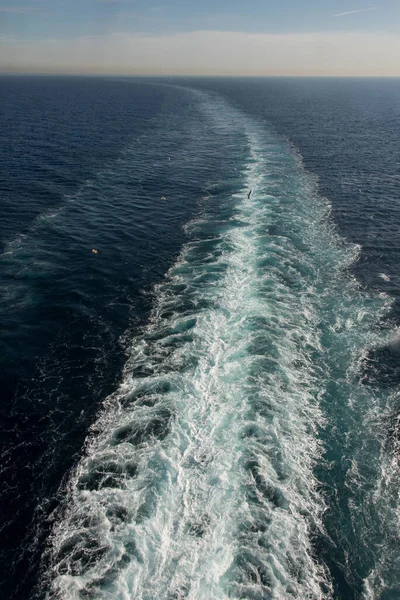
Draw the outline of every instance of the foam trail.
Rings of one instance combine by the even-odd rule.
[[[363,598],[367,600],[377,600],[381,598],[394,598],[400,595],[399,571],[400,517],[400,501],[399,492],[400,480],[398,459],[399,455],[399,418],[397,415],[394,431],[395,438],[393,451],[388,451],[387,444],[382,442],[375,466],[378,472],[377,484],[367,491],[364,506],[367,524],[371,514],[380,525],[378,536],[373,529],[371,538],[371,528],[369,537],[367,526],[363,532],[364,542],[367,547],[378,546],[377,559],[364,581]],[[382,419],[374,419],[372,423],[375,428],[387,425]]]
[[[333,591],[325,566],[316,558],[312,543],[313,536],[323,531],[321,520],[324,508],[313,469],[321,454],[318,433],[324,422],[319,402],[328,378],[320,330],[326,298],[335,297],[337,281],[345,266],[355,258],[348,248],[339,244],[329,227],[328,206],[315,196],[313,183],[287,147],[257,124],[215,97],[197,94],[210,123],[222,136],[235,129],[241,141],[241,150],[231,150],[236,163],[241,158],[237,193],[212,205],[202,218],[189,225],[191,240],[159,289],[151,321],[141,336],[133,341],[133,351],[119,392],[108,398],[85,454],[69,484],[68,507],[62,521],[55,528],[52,540],[51,597],[158,600],[221,600],[225,598],[274,599],[329,599]]]

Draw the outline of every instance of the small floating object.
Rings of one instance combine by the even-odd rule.
[[[98,250],[96,249],[92,249],[92,253],[97,254],[98,252]]]
[[[162,195],[161,200],[166,200],[166,198],[167,197],[163,196]]]
[[[379,276],[380,277],[385,281],[390,281],[390,276],[388,276],[388,275],[384,273],[380,273]]]

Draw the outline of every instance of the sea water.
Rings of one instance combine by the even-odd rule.
[[[382,378],[382,353],[396,356],[397,338],[392,296],[381,289],[362,286],[354,271],[363,258],[363,246],[340,233],[333,199],[324,194],[315,175],[307,170],[299,151],[275,124],[240,103],[238,92],[192,82],[137,83],[136,96],[147,95],[160,103],[133,141],[127,135],[122,150],[53,209],[36,216],[24,236],[7,242],[3,260],[11,268],[26,261],[28,274],[7,287],[18,306],[39,310],[38,276],[64,281],[86,300],[86,311],[103,320],[95,343],[87,331],[87,346],[94,345],[93,359],[108,327],[123,339],[116,376],[92,409],[76,395],[68,402],[64,397],[81,388],[55,382],[51,392],[61,414],[80,415],[89,433],[85,441],[75,433],[75,459],[64,473],[57,502],[50,508],[35,594],[49,598],[222,599],[396,598],[398,530],[398,431],[396,386]],[[84,284],[82,268],[66,268],[65,245],[91,267]],[[118,316],[130,303],[137,307],[132,321],[118,325]],[[102,370],[91,371],[89,353],[87,372],[93,390]],[[54,238],[62,241],[58,269],[54,264]],[[118,352],[115,342],[105,348],[104,364],[109,365],[108,354]],[[97,313],[92,295],[95,290],[101,306]],[[50,377],[48,363],[44,360],[45,379]]]

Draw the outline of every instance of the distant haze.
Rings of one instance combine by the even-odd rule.
[[[237,32],[197,31],[165,35],[146,35],[119,33],[63,39],[22,40],[17,37],[5,36],[0,37],[0,71],[5,72],[22,72],[115,74],[228,75],[331,75],[400,76],[400,36],[360,32],[344,32],[285,34],[257,34]]]

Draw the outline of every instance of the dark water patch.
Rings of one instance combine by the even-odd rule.
[[[82,475],[77,484],[78,489],[91,491],[106,488],[121,488],[124,484],[125,478],[133,478],[137,473],[138,466],[133,462],[129,462],[122,464],[115,458],[108,461],[106,456],[102,461],[98,460],[89,465],[89,472]]]
[[[83,529],[94,530],[99,527],[101,523],[101,519],[98,514],[85,510],[83,511],[77,511],[73,513],[70,517],[70,521],[75,527],[77,531],[81,531]]]
[[[193,520],[187,523],[186,528],[188,534],[195,537],[199,538],[203,538],[210,530],[211,520],[210,516],[204,515],[202,518],[196,521]]]
[[[146,339],[152,340],[156,340],[163,339],[175,335],[184,334],[190,330],[196,325],[197,320],[194,316],[193,318],[179,320],[178,322],[171,327],[168,322],[165,328],[159,327],[157,330],[146,335]]]
[[[249,378],[254,378],[256,379],[263,376],[265,374],[267,378],[272,376],[276,372],[281,372],[281,365],[277,358],[266,356],[257,355],[252,358],[251,365],[249,369]]]
[[[257,557],[254,551],[249,549],[242,549],[236,559],[229,571],[228,576],[232,582],[229,587],[232,596],[242,599],[253,600],[271,600],[273,597],[273,587],[270,574],[268,568]]]
[[[173,384],[167,379],[158,379],[146,381],[141,385],[139,384],[134,391],[130,392],[123,404],[132,403],[136,403],[147,406],[154,406],[155,403],[159,401],[162,396],[169,393],[173,388]]]
[[[263,591],[271,592],[271,579],[267,568],[262,561],[258,560],[253,551],[249,550],[250,551],[241,551],[240,555],[236,559],[235,564],[235,568],[238,572],[237,581],[244,584],[248,582],[258,584],[263,587],[268,589]]]
[[[179,348],[193,341],[193,337],[189,335],[179,334],[174,335],[169,335],[163,338],[160,344],[162,348],[168,348],[174,350]]]
[[[120,525],[129,522],[131,517],[129,510],[126,507],[117,505],[112,505],[107,509],[106,514],[107,518],[115,525]]]
[[[155,510],[157,505],[158,496],[156,490],[150,487],[146,492],[145,499],[139,507],[136,513],[135,517],[136,523],[140,524],[151,517]]]
[[[146,415],[146,419],[145,422],[135,421],[120,428],[114,435],[114,444],[127,443],[138,446],[148,443],[153,440],[162,440],[168,435],[170,427],[170,422],[172,418],[172,412],[166,408],[159,408],[154,415]]]
[[[242,437],[247,441],[253,441],[255,450],[258,456],[262,456],[266,458],[271,465],[279,482],[284,482],[288,480],[288,474],[282,451],[276,443],[276,436],[272,435],[270,431],[266,431],[263,427],[253,422],[245,427],[242,433]],[[257,476],[259,475],[257,463],[256,461],[253,466],[256,470]],[[272,416],[273,413],[271,409],[268,416]],[[249,468],[247,464],[245,468]]]
[[[80,534],[77,533],[63,543],[58,552],[57,559],[58,566],[57,568],[60,574],[70,574],[75,576],[79,576],[83,574],[97,563],[106,553],[109,548],[100,542],[94,534],[91,534],[86,531]]]
[[[173,594],[168,595],[167,600],[185,600],[188,596],[190,590],[189,586],[185,585],[182,585],[176,590],[171,593]]]
[[[314,549],[316,556],[323,560],[331,575],[333,584],[333,597],[347,600],[361,600],[363,583],[360,577],[356,579],[350,577],[346,569],[346,555],[338,547],[334,541],[325,536],[315,536],[313,543]]]
[[[263,474],[263,470],[260,466],[257,457],[249,458],[245,463],[244,467],[251,475],[252,482],[247,485],[247,494],[250,501],[256,504],[262,503],[265,499],[273,508],[288,508],[287,502],[281,490],[267,482]]]
[[[127,554],[123,554],[120,559],[116,562],[104,572],[103,576],[95,579],[86,589],[87,592],[95,594],[101,592],[101,590],[107,590],[115,581],[118,577],[119,573],[124,570],[128,566],[131,561],[131,557]]]
[[[366,385],[389,387],[397,387],[400,383],[400,341],[396,340],[385,346],[371,349],[363,361],[360,370],[360,376],[365,386]]]
[[[264,356],[262,357],[268,356],[270,360],[278,359],[280,355],[279,350],[274,343],[270,336],[261,332],[260,333],[256,333],[252,336],[252,340],[247,344],[246,349],[248,353],[251,357]]]
[[[135,541],[131,540],[126,543],[125,544],[125,549],[128,554],[130,558],[135,558],[139,563],[143,563],[144,559]]]
[[[395,586],[395,588],[389,591],[383,591],[381,598],[381,600],[398,600],[396,599],[400,597],[400,586]]]

